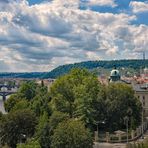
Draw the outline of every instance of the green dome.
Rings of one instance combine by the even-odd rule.
[[[110,76],[116,77],[117,75],[117,77],[121,75],[120,74],[118,70],[115,69],[111,71]]]
[[[119,81],[120,81],[120,77],[121,79],[119,71],[117,69],[113,69],[110,74],[110,82]]]

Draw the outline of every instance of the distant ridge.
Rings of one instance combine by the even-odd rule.
[[[10,72],[12,73],[6,72],[0,73],[0,78],[25,78],[29,79],[34,78],[56,78],[65,74],[69,72],[71,69],[76,68],[85,68],[89,70],[92,70],[96,68],[112,69],[114,66],[115,64],[117,68],[132,68],[136,70],[138,70],[145,67],[148,67],[148,59],[142,60],[143,59],[139,60],[138,59],[136,60],[121,60],[103,61],[89,61],[77,63],[64,65],[58,67],[49,72],[31,72],[17,73]]]
[[[46,74],[45,72],[29,72],[19,73],[15,72],[17,73],[9,72],[4,72],[0,73],[0,78],[26,78],[30,79],[31,78],[39,78]]]
[[[114,67],[115,64],[117,68],[132,68],[136,70],[137,69],[144,68],[145,66],[148,67],[148,59],[142,60],[143,59],[139,60],[141,59],[137,59],[135,60],[120,60],[104,61],[89,61],[77,63],[64,65],[58,67],[47,73],[42,77],[47,78],[56,78],[69,72],[71,69],[76,68],[85,68],[91,70],[97,68],[102,68],[109,69]]]

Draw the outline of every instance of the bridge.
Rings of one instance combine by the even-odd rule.
[[[0,96],[2,96],[3,101],[5,101],[7,96],[13,94],[15,94],[17,92],[18,88],[18,86],[17,85],[13,86],[2,84],[4,85],[0,84]]]
[[[0,90],[5,87],[6,88],[9,90],[11,90],[13,88],[19,88],[19,85],[16,85],[16,84],[12,86],[13,85],[1,84],[0,85]]]

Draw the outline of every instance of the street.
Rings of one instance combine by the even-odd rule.
[[[104,143],[95,143],[94,148],[126,148],[126,144],[119,144],[115,143],[117,144]]]

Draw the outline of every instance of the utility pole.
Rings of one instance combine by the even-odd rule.
[[[143,59],[145,62],[145,50],[143,53]]]
[[[127,131],[127,144],[128,142],[128,117],[126,121]]]
[[[142,98],[142,139],[144,139],[144,131],[143,127],[144,119],[144,108],[143,103],[144,105],[143,100]]]

